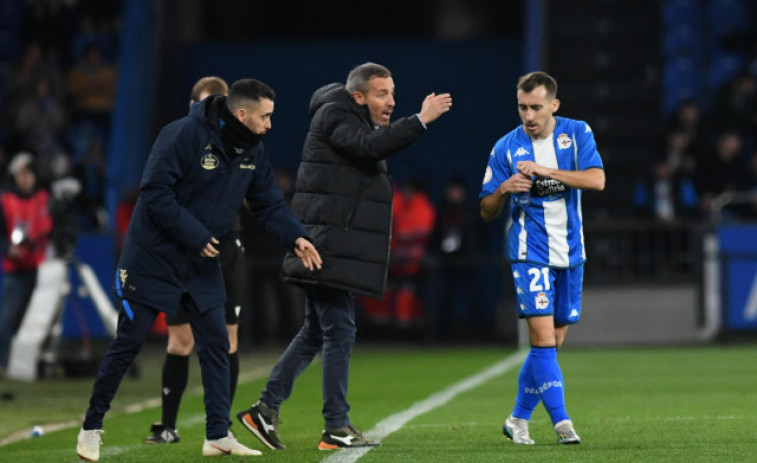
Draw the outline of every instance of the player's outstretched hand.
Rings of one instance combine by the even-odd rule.
[[[443,114],[449,111],[452,105],[452,96],[448,93],[439,94],[431,93],[423,100],[421,111],[419,112],[419,116],[423,124],[427,124],[432,122],[439,118]]]
[[[305,267],[312,271],[314,268],[321,269],[322,261],[318,252],[311,242],[300,236],[295,242],[294,252],[302,261]]]

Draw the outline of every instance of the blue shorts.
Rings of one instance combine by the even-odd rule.
[[[556,324],[565,325],[578,323],[581,313],[581,302],[583,275],[583,265],[568,269],[556,269],[537,264],[520,262],[512,264],[513,277],[519,318],[525,318],[543,316],[553,316]]]

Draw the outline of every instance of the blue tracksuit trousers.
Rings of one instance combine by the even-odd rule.
[[[220,307],[201,313],[189,296],[185,294],[182,301],[187,312],[194,336],[197,354],[200,361],[206,412],[206,439],[211,440],[226,437],[228,433],[229,415],[229,373],[228,354],[229,346],[224,307]],[[127,315],[126,310],[122,308],[119,315],[116,339],[111,344],[102,361],[93,387],[93,391],[83,425],[84,430],[102,429],[104,415],[108,410],[123,377],[140,350],[143,343],[150,331],[159,312],[141,304],[129,302],[132,316]]]

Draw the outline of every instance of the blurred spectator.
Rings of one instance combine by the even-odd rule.
[[[42,165],[47,165],[55,154],[63,149],[62,138],[66,123],[64,105],[51,93],[49,83],[45,77],[39,76],[35,82],[35,89],[34,94],[20,104],[16,118],[16,128],[23,149],[34,151]]]
[[[19,109],[23,103],[34,98],[39,89],[38,84],[41,78],[47,82],[47,93],[60,103],[64,95],[64,78],[62,73],[55,64],[46,58],[38,42],[31,42],[24,48],[24,52],[21,62],[10,65],[3,81],[3,91],[5,102],[5,106],[3,110],[3,117],[4,125],[15,129]],[[21,148],[21,141],[15,138],[11,142],[11,149]]]
[[[448,339],[451,334],[460,335],[462,330],[468,330],[468,334],[481,334],[485,329],[486,320],[483,315],[481,301],[477,287],[477,270],[480,264],[481,254],[482,232],[478,209],[475,204],[470,203],[465,185],[461,179],[453,178],[446,183],[442,200],[440,204],[429,247],[429,253],[436,258],[439,276],[434,294],[439,298],[437,305],[436,332],[440,339]]]
[[[89,142],[85,156],[73,167],[73,175],[81,184],[82,191],[79,201],[81,209],[81,228],[88,230],[103,230],[107,225],[108,218],[104,203],[106,171],[105,149],[102,141],[98,139],[93,139]]]
[[[67,89],[72,105],[75,121],[80,122],[88,121],[95,124],[105,133],[109,120],[110,114],[114,106],[117,80],[117,74],[115,66],[105,60],[100,46],[97,42],[88,44],[82,57],[69,72],[67,78]]]
[[[699,210],[698,195],[696,184],[696,172],[697,162],[696,157],[691,151],[691,132],[680,127],[668,133],[664,149],[651,164],[649,177],[641,180],[635,184],[633,202],[636,209],[644,216],[650,216],[665,221],[672,221],[677,218],[696,216]]]
[[[433,231],[436,212],[423,184],[415,180],[409,180],[400,188],[394,188],[393,225],[390,248],[390,259],[386,292],[383,301],[377,301],[365,298],[363,302],[368,316],[375,322],[395,322],[401,329],[419,325],[425,317],[422,293],[426,272],[425,260],[427,256],[428,242]]]
[[[714,129],[719,132],[725,130],[734,130],[741,136],[746,147],[750,149],[754,144],[757,131],[757,78],[746,70],[737,76],[723,88],[717,97],[713,111]]]
[[[729,130],[719,134],[716,139],[714,155],[704,160],[698,176],[701,194],[700,205],[703,213],[707,214],[711,213],[711,203],[713,198],[722,193],[726,192],[745,191],[753,186],[749,184],[748,171],[743,150],[743,141],[741,135],[734,130]]]
[[[259,346],[272,341],[291,339],[303,324],[304,314],[301,308],[303,303],[303,292],[300,288],[284,282],[282,271],[282,263],[284,255],[287,251],[275,236],[265,229],[264,225],[248,212],[242,212],[242,240],[246,250],[248,274],[250,283],[248,293],[250,300],[246,305],[252,309],[241,314],[245,321],[239,322],[250,329],[241,332],[251,332],[254,344]],[[290,206],[294,190],[294,179],[291,173],[278,168],[275,172],[277,184],[285,196],[286,203]]]
[[[9,166],[12,181],[7,190],[0,195],[0,249],[2,255],[2,268],[4,272],[2,304],[0,311],[0,369],[6,369],[10,343],[23,318],[37,280],[38,268],[45,258],[48,240],[53,226],[51,217],[48,211],[49,196],[47,191],[38,187],[36,175],[33,168],[33,157],[30,153],[22,152],[15,155]]]
[[[71,42],[77,24],[76,17],[77,13],[75,3],[69,0],[26,0],[24,14],[22,20],[23,39],[27,42],[34,40],[39,41],[42,47],[53,55],[52,58],[61,66],[67,67],[71,62],[68,46]]]
[[[86,55],[88,47],[92,44],[97,44],[101,50],[103,58],[108,62],[112,62],[115,57],[115,50],[117,41],[114,29],[110,24],[111,20],[107,18],[96,18],[90,14],[85,14],[80,21],[80,26],[72,41],[72,57],[75,62],[80,60]]]

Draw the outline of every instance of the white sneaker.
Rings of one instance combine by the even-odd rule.
[[[262,455],[262,452],[247,447],[239,443],[235,438],[227,436],[223,438],[214,440],[205,440],[202,449],[203,456],[233,455],[248,456],[258,456]]]
[[[79,433],[77,439],[77,453],[80,458],[89,461],[98,461],[100,455],[101,435],[105,432],[102,430],[85,430],[82,428]]]
[[[512,440],[514,444],[534,445],[536,443],[529,437],[528,420],[516,418],[511,415],[506,420],[503,426],[503,432],[506,437]]]
[[[563,420],[555,425],[555,430],[558,439],[558,443],[563,444],[580,444],[581,440],[574,429],[573,424],[571,420]]]

